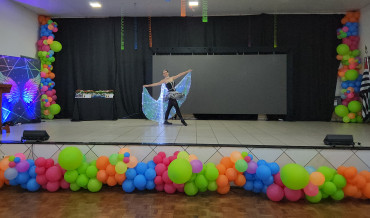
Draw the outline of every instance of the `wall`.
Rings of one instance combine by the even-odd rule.
[[[360,29],[360,47],[362,59],[365,55],[365,44],[368,48],[368,54],[370,57],[370,3],[369,5],[362,9],[361,10]]]
[[[0,0],[0,43],[0,55],[18,56],[22,55],[30,57],[36,57],[37,52],[35,43],[36,44],[38,37],[38,31],[39,27],[37,18],[38,16],[36,13],[29,10],[20,5],[9,0]]]

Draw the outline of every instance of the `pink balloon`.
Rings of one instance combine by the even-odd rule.
[[[37,173],[35,174],[41,175],[45,174],[46,169],[44,168],[46,167],[36,167],[35,172]]]
[[[46,162],[46,159],[44,157],[40,157],[36,159],[35,164],[37,167],[44,167]]]
[[[57,100],[57,96],[55,95],[53,95],[52,98],[54,101]]]
[[[281,187],[285,187],[285,186],[282,181],[280,176],[280,172],[276,173],[278,174],[273,175],[274,179],[274,183],[280,186]]]
[[[41,37],[42,42],[43,40],[47,40],[47,36],[42,36],[44,37]]]
[[[192,171],[193,173],[197,173],[201,172],[202,168],[203,170],[203,165],[201,161],[199,160],[192,160],[190,163],[192,167]]]
[[[173,183],[174,187],[176,188],[178,192],[184,192],[184,184],[177,184]]]
[[[170,159],[167,157],[165,158],[163,158],[163,165],[164,163],[167,167],[170,163]]]
[[[46,186],[46,189],[50,192],[54,192],[58,190],[60,186],[59,181],[55,181],[57,182],[48,182]]]
[[[167,184],[171,184],[172,182],[170,179],[168,175],[168,171],[166,170],[162,175],[162,180]]]
[[[315,185],[310,182],[309,183],[304,189],[305,194],[309,196],[316,196],[318,194],[319,190],[318,186]]]
[[[40,75],[43,79],[44,78],[46,77],[46,73],[45,72],[41,72]]]
[[[54,89],[51,90],[55,96],[56,93],[56,90]]]
[[[52,97],[53,95],[52,91],[46,91],[46,95],[49,97]]]
[[[53,166],[47,169],[45,174],[47,179],[48,179],[48,181],[54,182],[59,181],[62,177],[62,173],[58,166]]]
[[[26,156],[22,153],[17,153],[13,156],[18,157],[22,160],[26,160]]]
[[[9,167],[12,168],[16,167],[16,163],[14,161],[10,161],[12,162],[9,162]]]
[[[255,174],[257,169],[257,167],[258,167],[256,162],[252,160],[252,161],[249,162],[247,170],[247,173],[251,174]]]
[[[177,155],[181,152],[179,151],[175,151],[174,153],[174,157],[175,155],[177,159]]]
[[[154,182],[157,186],[158,185],[164,184],[164,183],[161,176],[156,176],[154,180]]]
[[[48,168],[54,166],[54,160],[50,158],[48,159],[46,159],[45,167]]]
[[[17,163],[15,168],[17,169],[17,171],[22,173],[23,172],[29,171],[28,170],[30,166],[29,162],[25,160],[20,161],[18,164]]]
[[[42,40],[38,40],[37,42],[37,46],[42,46],[43,45],[43,41]]]
[[[44,86],[46,85],[42,86],[41,91],[45,92],[46,91],[48,90],[48,86]]]
[[[56,104],[56,103],[57,102],[53,101],[52,100],[51,105]],[[129,162],[128,160],[127,164]],[[125,163],[126,163],[126,162],[125,161]]]
[[[159,164],[163,162],[163,159],[161,155],[157,155],[153,158],[153,161],[155,164]]]
[[[164,189],[164,184],[159,184],[161,185],[156,185],[156,187],[155,187],[157,191],[163,191]]]
[[[353,98],[354,97],[354,93],[352,92],[351,92],[347,94],[347,98]]]
[[[50,107],[50,102],[46,102],[44,106],[46,107]]]
[[[36,182],[41,185],[46,185],[48,181],[47,180],[45,175],[37,175],[36,178]]]
[[[281,201],[284,197],[284,192],[282,188],[281,186],[280,188],[280,186],[276,184],[274,184],[270,185],[267,189],[267,191],[266,193],[269,199],[273,201]]]
[[[345,25],[342,29],[344,32],[348,32],[349,28],[346,26]]]
[[[70,185],[70,184],[63,179],[60,181],[60,187],[63,189],[69,189]]]
[[[170,156],[169,159],[170,163],[177,158],[174,156]]]
[[[286,187],[284,187],[284,193],[286,198],[290,201],[298,201],[302,196],[302,191],[300,190],[293,190]]]
[[[164,186],[164,189],[166,193],[171,194],[175,193],[176,191],[176,189],[173,184],[167,184],[167,182]]]
[[[156,165],[155,169],[157,176],[162,176],[164,172],[165,172],[167,168],[163,163],[160,163]]]

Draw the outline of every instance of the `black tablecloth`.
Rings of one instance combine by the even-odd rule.
[[[117,120],[117,113],[114,98],[76,98],[75,100],[72,121],[76,121],[103,120]]]

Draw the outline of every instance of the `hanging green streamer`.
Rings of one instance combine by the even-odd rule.
[[[121,8],[121,49],[123,52],[124,48],[124,22],[123,11]]]
[[[208,22],[208,0],[202,0],[202,22]]]
[[[277,48],[277,16],[275,13],[274,18],[274,48]]]

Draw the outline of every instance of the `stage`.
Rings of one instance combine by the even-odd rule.
[[[121,119],[114,121],[85,121],[75,122],[65,119],[57,119],[55,120],[47,120],[40,123],[24,124],[11,127],[11,133],[7,134],[3,132],[0,147],[0,156],[13,155],[19,152],[25,153],[30,158],[43,157],[57,159],[60,150],[67,146],[74,146],[79,147],[89,161],[93,160],[102,155],[110,155],[117,152],[123,147],[128,147],[139,160],[146,162],[153,159],[156,154],[161,151],[171,155],[177,150],[186,150],[189,154],[194,154],[205,163],[209,162],[218,163],[223,156],[229,156],[232,151],[246,151],[250,153],[257,159],[263,159],[269,162],[277,162],[280,166],[294,162],[306,166],[310,165],[316,167],[325,165],[331,167],[337,168],[341,165],[350,166],[355,166],[360,170],[370,170],[370,124],[348,124],[336,122],[302,122],[268,121],[204,120],[187,120],[188,126],[183,126],[179,120],[172,120],[173,125],[159,125],[155,122],[142,119]],[[327,134],[346,134],[353,135],[354,141],[362,143],[352,148],[347,146],[333,148],[324,144],[323,140]],[[49,141],[41,142],[20,142],[24,130],[46,130],[50,137]]]

